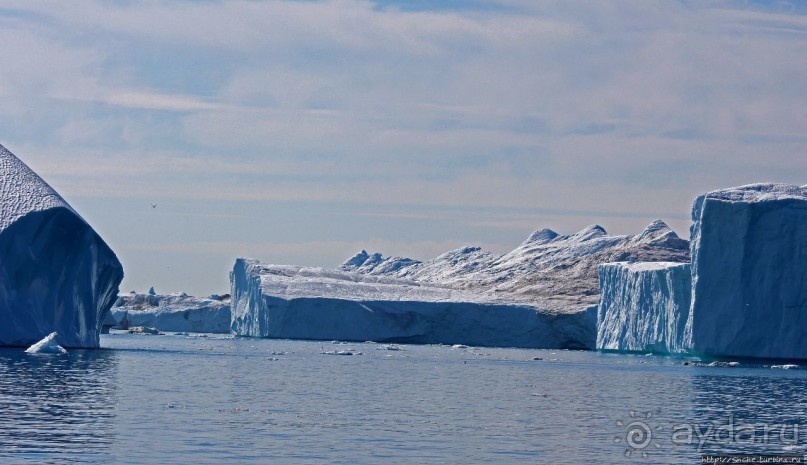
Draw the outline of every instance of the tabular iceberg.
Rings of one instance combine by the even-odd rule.
[[[154,328],[161,331],[213,333],[230,333],[230,296],[212,296],[208,298],[198,298],[182,293],[177,293],[166,295],[159,295],[151,288],[149,294],[131,294],[119,296],[111,311],[112,316],[117,323],[118,327],[125,329],[131,326],[141,326]]]
[[[781,184],[754,184],[711,192],[697,198],[693,206],[691,235],[692,239],[692,304],[687,326],[691,334],[692,353],[708,356],[719,356],[800,359],[807,358],[807,187]]]
[[[601,265],[599,269],[600,281],[600,301],[598,309],[597,349],[627,352],[686,353],[690,344],[685,335],[685,327],[689,316],[691,288],[691,266],[687,263],[661,262],[648,262],[630,263],[622,262]]]
[[[657,219],[638,235],[609,236],[601,226],[591,226],[575,234],[562,236],[548,229],[537,230],[509,254],[497,255],[475,247],[466,247],[451,251],[427,262],[362,251],[346,261],[338,270],[272,265],[265,266],[250,260],[238,259],[231,275],[233,302],[232,331],[240,335],[291,338],[363,340],[555,348],[594,348],[596,341],[597,267],[604,262],[647,260],[689,260],[688,242],[681,239],[661,221]]]
[[[556,313],[540,310],[528,304],[484,296],[474,293],[397,278],[370,276],[359,273],[297,266],[263,265],[254,260],[238,259],[231,274],[232,292],[232,330],[235,335],[281,338],[419,343],[432,343],[551,348],[592,349],[595,337],[595,306],[573,313]]]
[[[710,358],[807,359],[807,187],[771,183],[742,186],[711,192],[696,198],[692,213],[691,244],[692,266],[660,263],[650,264],[608,264],[600,268],[602,282],[598,315],[598,349],[627,351],[646,350],[687,354]]]
[[[121,265],[114,253],[88,224],[46,183],[28,167],[5,148],[0,146],[0,302],[0,346],[29,346],[52,332],[58,332],[60,343],[66,347],[98,347],[101,329],[106,313],[115,301],[123,274]]]

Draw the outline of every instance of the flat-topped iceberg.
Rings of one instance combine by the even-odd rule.
[[[698,197],[693,205],[691,234],[692,240],[692,304],[687,327],[691,334],[692,352],[708,356],[718,356],[802,359],[807,358],[807,187],[771,183],[750,185],[715,191]]]
[[[691,287],[691,268],[689,263],[659,262],[642,262],[634,263],[621,262],[601,265],[599,269],[601,295],[598,312],[597,349],[630,352],[683,353],[688,350],[689,341],[685,339],[685,327],[689,316]]]
[[[0,346],[27,347],[53,332],[58,332],[60,343],[66,347],[98,347],[101,329],[107,312],[116,299],[123,272],[120,262],[112,251],[89,225],[44,181],[20,160],[0,145],[0,322]]]
[[[711,192],[695,199],[692,213],[691,244],[692,266],[660,263],[652,264],[609,264],[601,267],[601,290],[598,317],[598,348],[608,350],[683,353],[709,358],[807,359],[807,339],[807,186],[776,184],[754,184]]]
[[[131,327],[147,327],[154,328],[160,331],[183,332],[216,333],[229,333],[231,319],[229,295],[220,296],[214,295],[207,298],[199,298],[182,293],[159,295],[151,288],[148,294],[142,294],[132,293],[119,296],[111,311],[112,316],[116,322],[116,326],[121,329],[127,329]]]
[[[473,246],[452,250],[426,262],[362,251],[349,259],[338,270],[260,264],[253,260],[238,259],[231,276],[233,303],[233,332],[240,335],[291,338],[488,345],[546,348],[594,348],[596,341],[596,308],[599,286],[597,267],[603,262],[619,260],[688,260],[688,242],[681,239],[661,221],[657,219],[638,235],[609,236],[601,226],[590,226],[575,234],[563,236],[548,229],[540,229],[510,253],[498,255]]]
[[[432,343],[545,348],[593,348],[596,315],[593,307],[579,312],[563,314],[544,311],[524,302],[496,298],[471,292],[432,285],[421,284],[411,280],[326,269],[294,266],[263,265],[254,260],[238,259],[231,274],[232,292],[232,330],[235,335],[278,338],[416,343]]]

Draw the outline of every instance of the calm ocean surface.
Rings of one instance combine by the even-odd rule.
[[[239,339],[222,336],[148,336],[116,334],[102,337],[102,351],[72,351],[66,356],[27,355],[21,350],[0,349],[0,464],[259,464],[272,463],[409,464],[700,463],[699,441],[704,452],[802,452],[807,442],[807,370],[783,370],[745,364],[738,368],[684,367],[682,359],[583,352],[400,345],[400,351],[382,350],[379,344],[338,344],[298,341]],[[362,353],[351,356],[322,354],[345,349]]]

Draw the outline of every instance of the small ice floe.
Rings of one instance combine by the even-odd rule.
[[[377,347],[376,350],[401,351],[400,350],[402,349],[400,347],[394,344],[382,344]]]
[[[131,334],[136,334],[157,335],[161,335],[160,331],[154,328],[145,326],[136,326],[131,328],[127,331]]]
[[[731,368],[740,366],[740,362],[711,361],[713,362],[708,363],[697,361],[686,361],[682,364],[685,366],[706,367],[731,367]]]
[[[462,344],[455,344],[451,346],[453,350],[454,349],[468,349],[469,347],[469,346]]]
[[[717,361],[713,361],[706,366],[711,367],[736,367],[740,365],[740,363],[738,362],[729,362]]]
[[[56,342],[57,332],[53,332],[38,342],[29,347],[25,352],[31,354],[65,354],[68,352]]]
[[[335,351],[327,351],[321,352],[321,354],[326,355],[339,355],[344,356],[361,355],[361,352],[354,352],[350,350],[337,350],[339,351],[333,350]]]
[[[773,365],[769,368],[774,369],[783,369],[787,370],[792,369],[798,369],[800,365],[790,364],[785,364],[781,365]]]

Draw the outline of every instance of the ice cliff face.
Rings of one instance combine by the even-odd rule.
[[[481,292],[504,293],[527,299],[540,307],[557,311],[575,312],[597,304],[599,293],[598,265],[609,262],[664,261],[689,262],[689,243],[679,237],[663,222],[657,219],[638,235],[610,236],[601,226],[593,225],[567,237],[543,228],[533,233],[513,251],[503,255],[497,255],[475,247],[466,247],[448,252],[430,261],[422,262],[398,257],[384,258],[378,254],[370,255],[363,251],[343,264],[341,270],[354,271],[373,276],[384,276],[410,279],[422,283],[428,283]]]
[[[593,308],[566,314],[543,311],[531,305],[455,289],[419,283],[411,280],[336,270],[293,266],[263,265],[254,260],[238,259],[231,274],[232,292],[232,332],[237,335],[281,338],[421,343],[434,343],[547,348],[593,348],[596,313]]]
[[[688,260],[688,242],[682,240],[661,221],[655,221],[640,234],[633,236],[609,236],[601,226],[592,226],[570,236],[562,236],[548,229],[538,230],[516,249],[506,255],[497,255],[476,247],[465,247],[447,252],[427,262],[361,251],[335,270],[261,264],[252,260],[238,259],[231,275],[233,302],[232,330],[235,334],[287,338],[364,340],[555,348],[594,348],[596,340],[596,307],[599,285],[597,266],[607,261],[664,260]]]
[[[603,264],[599,269],[601,295],[598,311],[597,349],[630,352],[685,353],[691,344],[686,334],[685,327],[689,316],[691,287],[691,267],[688,263],[654,262],[624,263],[626,262]]]
[[[230,333],[230,296],[212,296],[208,298],[199,298],[180,293],[165,295],[159,295],[150,291],[149,294],[129,294],[119,296],[111,311],[112,315],[118,326],[146,326],[162,331],[216,333]]]
[[[98,347],[101,328],[106,313],[115,300],[123,273],[121,265],[114,253],[85,221],[46,183],[21,161],[0,145],[0,258],[0,346],[28,346],[53,332],[58,332],[58,343],[66,347]]]
[[[693,352],[709,356],[726,356],[794,359],[807,357],[807,187],[779,184],[755,184],[711,192],[696,199],[692,214],[692,304],[687,327],[691,332]]]
[[[807,359],[807,205],[807,187],[778,184],[754,184],[707,193],[697,198],[693,205],[691,236],[692,263],[689,281],[685,275],[686,265],[654,264],[611,264],[601,267],[602,288],[598,316],[598,349],[682,353],[711,358],[729,357],[781,359]]]

